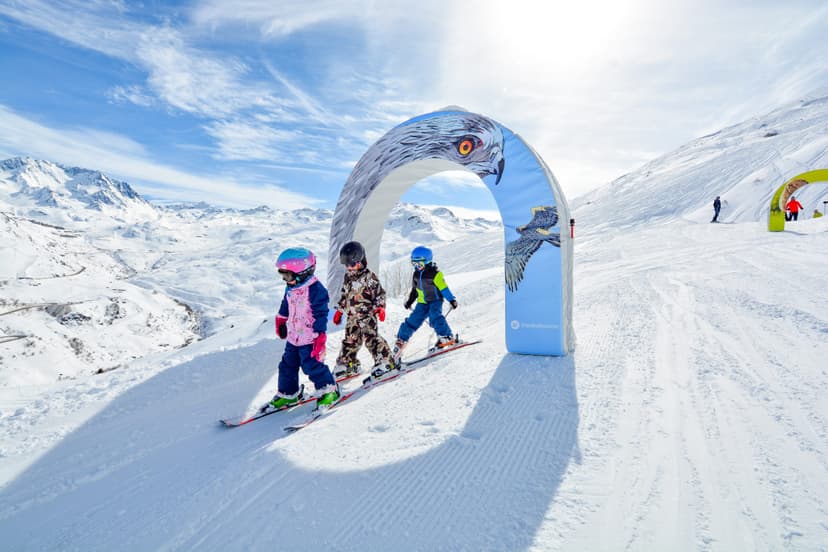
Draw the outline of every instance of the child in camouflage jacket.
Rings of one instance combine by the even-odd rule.
[[[345,334],[333,373],[337,378],[359,373],[360,365],[357,354],[363,342],[373,358],[375,364],[372,370],[372,376],[378,377],[395,367],[388,342],[378,334],[378,321],[385,321],[386,293],[376,275],[368,267],[363,246],[358,242],[353,241],[345,244],[340,251],[340,262],[347,267],[335,312],[332,321],[337,325],[341,324],[343,313],[347,315]]]

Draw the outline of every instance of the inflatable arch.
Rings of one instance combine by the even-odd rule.
[[[778,188],[772,197],[768,221],[768,230],[772,232],[779,232],[784,231],[785,223],[784,207],[787,203],[790,197],[796,191],[806,185],[817,182],[828,182],[828,169],[820,169],[806,172],[794,177]]]
[[[344,273],[338,253],[342,245],[352,240],[362,242],[373,270],[378,272],[381,235],[390,212],[405,192],[419,180],[444,171],[464,170],[477,175],[486,185],[497,203],[505,230],[505,329],[507,350],[516,353],[563,356],[574,349],[574,332],[572,327],[573,247],[569,233],[564,231],[570,215],[566,201],[554,176],[536,152],[517,135],[489,118],[453,106],[439,111],[415,117],[395,127],[373,144],[357,163],[345,184],[336,206],[331,229],[327,284],[334,304],[338,299]]]

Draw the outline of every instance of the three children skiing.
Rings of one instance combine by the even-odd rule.
[[[347,267],[333,319],[337,325],[347,316],[345,333],[333,373],[324,363],[329,299],[328,292],[315,276],[316,258],[312,252],[304,248],[289,248],[279,255],[276,265],[287,286],[276,320],[276,334],[287,341],[278,371],[278,391],[269,405],[274,408],[282,408],[298,402],[302,397],[298,376],[300,367],[313,383],[319,396],[317,406],[328,407],[339,400],[340,394],[335,378],[358,373],[361,369],[357,354],[364,342],[374,361],[371,376],[377,378],[400,365],[402,352],[410,339],[427,318],[438,336],[437,348],[444,348],[458,342],[442,312],[443,300],[448,300],[454,310],[459,304],[447,285],[444,276],[434,263],[432,250],[424,246],[418,246],[411,252],[412,286],[405,304],[407,311],[416,302],[414,310],[399,327],[393,352],[379,334],[378,321],[385,321],[386,294],[377,276],[368,268],[364,247],[358,242],[351,241],[340,249],[340,262]]]

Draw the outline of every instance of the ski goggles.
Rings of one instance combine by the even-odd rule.
[[[278,271],[280,275],[284,281],[289,283],[294,281],[298,278],[297,277],[296,273],[293,272],[288,270],[284,270],[280,269]]]
[[[411,261],[411,265],[416,269],[421,270],[425,267],[426,263],[427,262],[423,259],[417,259]]]
[[[347,268],[352,268],[354,269],[359,268],[362,266],[361,261],[357,261],[355,262],[347,262],[346,265]]]

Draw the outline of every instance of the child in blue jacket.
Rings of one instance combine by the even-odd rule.
[[[405,308],[409,309],[416,302],[414,310],[401,324],[397,334],[397,341],[393,352],[394,360],[398,363],[403,350],[412,336],[420,327],[427,317],[431,326],[438,335],[437,347],[442,348],[455,344],[456,339],[442,312],[443,300],[447,299],[453,308],[457,308],[458,304],[456,299],[446,284],[443,274],[434,262],[432,250],[424,246],[418,246],[411,252],[411,262],[414,269],[412,280],[412,288],[408,298],[405,303]]]

